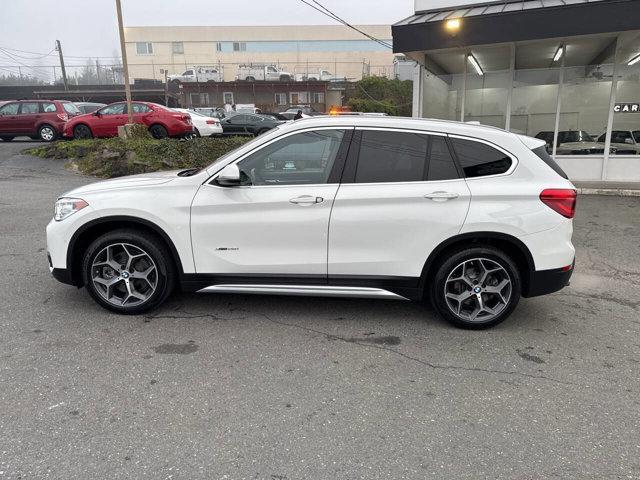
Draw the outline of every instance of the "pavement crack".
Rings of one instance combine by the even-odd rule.
[[[579,384],[560,380],[543,375],[530,374],[516,371],[501,370],[476,367],[468,367],[456,365],[439,364],[433,363],[401,352],[383,345],[356,341],[352,338],[343,337],[300,325],[276,320],[261,312],[261,314],[264,318],[275,324],[291,327],[317,334],[322,335],[331,340],[336,340],[366,348],[372,348],[386,351],[411,361],[428,367],[435,370],[446,370],[508,375],[540,380],[545,380],[554,383],[564,385],[579,386]]]

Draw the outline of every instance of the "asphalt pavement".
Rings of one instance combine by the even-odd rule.
[[[489,331],[463,331],[451,327],[422,305],[407,302],[263,296],[177,294],[161,309],[147,316],[117,316],[99,308],[84,291],[55,282],[47,268],[44,227],[51,218],[56,197],[64,191],[95,180],[66,171],[61,160],[43,160],[18,154],[29,142],[0,143],[0,479],[6,479],[300,479],[569,479],[640,478],[640,197],[580,196],[575,224],[576,270],[570,287],[547,297],[524,299],[510,319]]]

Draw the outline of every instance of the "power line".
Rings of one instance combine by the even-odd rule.
[[[0,47],[0,54],[4,55],[8,58],[15,62],[22,67],[30,69],[32,74],[37,77],[44,76],[47,80],[51,80],[52,72],[50,72],[46,69],[47,67],[34,66],[30,66],[22,62],[17,58],[9,52]]]
[[[0,49],[5,50],[12,52],[16,52],[40,56],[39,58],[33,57],[34,58],[21,57],[14,53],[14,55],[18,56],[24,59],[30,59],[35,60],[40,58],[44,58],[48,56],[56,56],[57,54],[53,53],[55,50],[55,48],[45,55],[41,52],[37,52],[27,51],[5,47],[0,47]],[[119,59],[121,56],[82,56],[68,55],[64,54],[66,58],[92,59],[108,58],[113,59]]]
[[[392,48],[392,45],[369,34],[365,32],[350,24],[333,12],[316,0],[311,0],[321,8],[338,21],[371,39],[379,43],[388,47],[388,48]]]
[[[392,45],[369,34],[363,31],[352,25],[334,13],[319,2],[315,0],[311,0],[317,5],[314,5],[306,0],[300,0],[301,2],[326,16],[354,30],[368,38],[385,47],[391,49],[393,48]]]

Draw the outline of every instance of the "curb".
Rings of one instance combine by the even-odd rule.
[[[640,190],[628,189],[610,189],[604,188],[600,189],[596,188],[578,188],[577,190],[578,194],[583,195],[598,195],[611,196],[634,197],[640,197]]]

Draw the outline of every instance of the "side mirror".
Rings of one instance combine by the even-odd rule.
[[[217,183],[221,186],[229,187],[236,186],[240,186],[240,172],[238,166],[234,164],[230,164],[225,167],[220,173],[217,178]]]
[[[94,117],[95,116],[99,116],[97,117],[101,116],[101,113],[97,110],[93,112]]]

